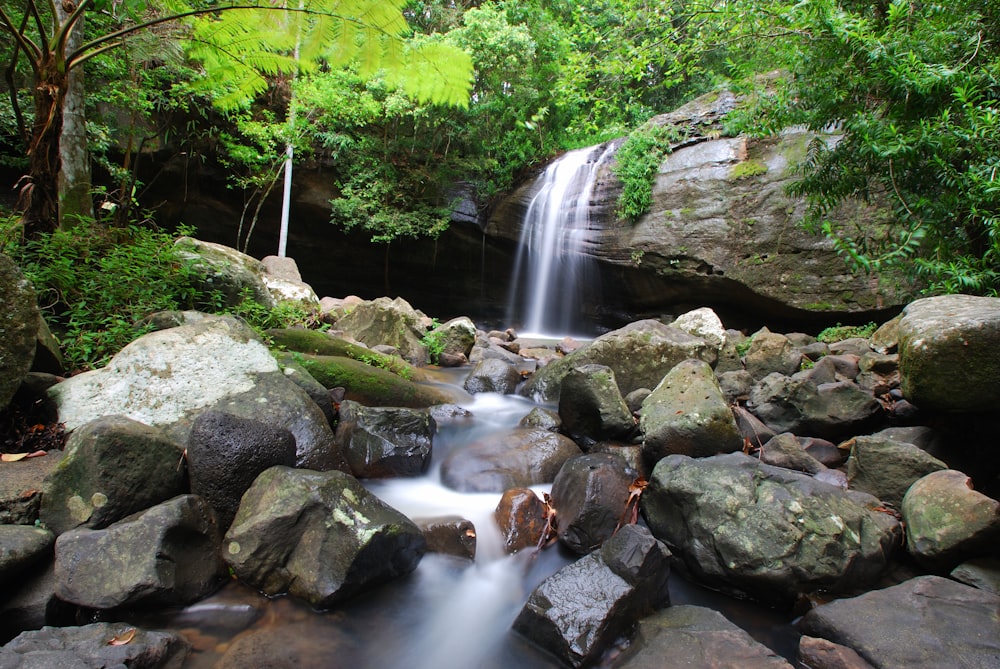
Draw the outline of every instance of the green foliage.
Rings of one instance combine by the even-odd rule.
[[[673,126],[647,125],[630,134],[624,143],[617,151],[614,172],[621,182],[623,189],[619,198],[617,211],[620,218],[634,221],[647,211],[652,201],[652,188],[654,179],[660,165],[671,150],[672,146],[682,139],[680,132]]]
[[[737,355],[741,358],[745,357],[752,345],[753,341],[753,335],[735,344],[735,348]]]
[[[318,309],[310,308],[297,301],[282,301],[272,308],[261,304],[253,298],[252,289],[244,289],[238,304],[225,310],[226,313],[239,317],[258,332],[263,338],[269,339],[266,330],[298,327],[319,328],[321,324]]]
[[[440,357],[444,350],[446,343],[446,332],[438,329],[440,324],[436,319],[432,319],[431,328],[425,333],[421,339],[421,343],[427,351],[429,359],[432,364],[438,364],[440,361]]]
[[[817,335],[817,339],[821,342],[828,343],[834,343],[846,340],[852,338],[860,338],[867,339],[877,330],[878,325],[872,321],[867,324],[858,326],[846,326],[839,324],[827,328],[823,330]]]
[[[102,366],[121,348],[148,330],[140,322],[153,312],[192,307],[204,303],[205,297],[192,287],[195,283],[191,268],[174,251],[172,235],[135,225],[123,228],[111,227],[91,221],[81,221],[73,231],[58,230],[21,244],[13,218],[7,218],[0,226],[3,251],[15,259],[38,292],[39,302],[49,326],[60,341],[64,358],[69,370],[84,370]]]

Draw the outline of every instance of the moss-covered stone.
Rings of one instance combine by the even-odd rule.
[[[312,376],[327,388],[342,387],[346,389],[346,398],[368,406],[394,406],[419,408],[454,402],[458,399],[442,390],[413,382],[384,369],[378,368],[350,358],[341,356],[300,354],[299,361]]]

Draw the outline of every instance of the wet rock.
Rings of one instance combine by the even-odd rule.
[[[666,588],[669,551],[646,530],[635,525],[628,525],[597,550],[561,569],[547,579],[534,590],[513,624],[515,630],[573,667],[585,666],[595,661],[619,635],[637,620],[668,601]]]
[[[898,325],[900,383],[905,399],[924,410],[965,411],[993,411],[1000,402],[1000,384],[995,383],[1000,374],[1000,299],[962,295],[946,295],[916,300],[905,307]]]
[[[523,549],[536,547],[540,544],[547,526],[547,510],[543,501],[529,488],[513,488],[505,491],[494,513],[494,518],[500,529],[506,553],[513,554]]]
[[[549,364],[534,374],[519,391],[522,395],[542,401],[558,401],[562,380],[572,368],[590,364],[600,364],[611,368],[614,372],[620,391],[624,397],[637,388],[651,388],[657,385],[671,368],[683,360],[699,359],[713,365],[717,359],[717,350],[702,339],[654,320],[641,320],[601,336],[571,354]]]
[[[162,428],[179,443],[186,443],[194,419],[204,410],[213,409],[283,427],[296,436],[297,466],[320,469],[346,468],[346,464],[334,444],[333,434],[322,412],[307,394],[281,372],[274,357],[248,326],[233,317],[211,317],[201,322],[144,335],[121,350],[106,367],[74,376],[51,388],[49,394],[58,407],[60,420],[70,431],[97,417],[118,414],[151,426]]]
[[[381,297],[359,304],[337,321],[336,327],[354,339],[369,346],[388,345],[397,348],[404,359],[414,364],[423,365],[428,361],[427,350],[421,341],[426,331],[425,321],[426,317],[402,298],[391,299],[387,297]]]
[[[42,524],[58,534],[76,527],[100,528],[180,494],[184,485],[183,453],[181,447],[160,430],[121,416],[102,416],[75,430],[68,439],[62,460],[46,479],[39,514]]]
[[[797,472],[762,464],[755,458],[736,453],[698,459],[675,455],[659,461],[642,496],[642,511],[653,534],[673,550],[679,564],[694,580],[724,591],[744,594],[765,602],[785,606],[801,594],[815,591],[842,592],[871,586],[883,574],[901,538],[901,526],[893,516],[876,510],[880,501],[863,493],[845,491]]]
[[[4,341],[0,353],[0,409],[7,407],[33,363],[40,317],[35,291],[32,285],[8,256],[0,254],[0,341]]]
[[[487,359],[496,359],[505,361],[513,365],[517,365],[523,362],[522,357],[505,349],[499,342],[505,342],[510,341],[505,338],[502,340],[491,338],[480,332],[477,336],[476,342],[469,356],[470,363],[475,364]]]
[[[799,659],[803,664],[811,669],[873,669],[871,665],[852,649],[821,638],[802,636],[799,642]]]
[[[413,520],[420,529],[427,543],[427,551],[450,555],[471,560],[475,558],[477,546],[477,537],[474,524],[470,520],[455,516],[437,518],[417,519]]]
[[[562,421],[558,412],[540,407],[534,407],[531,411],[522,418],[518,423],[518,427],[543,429],[555,432],[559,431],[562,425]]]
[[[0,524],[19,525],[33,525],[38,519],[45,479],[56,467],[63,457],[64,451],[48,451],[44,457],[27,458],[14,463],[5,463],[2,476],[0,476]]]
[[[236,513],[242,496],[261,472],[275,465],[295,466],[295,439],[288,430],[217,411],[206,411],[195,420],[187,445],[187,459],[191,492],[204,498],[214,508],[220,529],[228,528]]]
[[[850,487],[873,495],[898,509],[906,492],[915,481],[932,472],[947,469],[946,464],[912,444],[898,441],[884,434],[869,435],[855,438],[847,464],[848,479]]]
[[[680,454],[700,457],[741,450],[743,442],[732,412],[709,365],[699,360],[688,360],[680,363],[670,370],[644,402],[641,410],[640,427],[643,438],[643,451],[646,461],[651,465],[669,454]]]
[[[777,373],[788,377],[799,371],[802,365],[803,355],[784,335],[770,332],[765,329],[754,334],[750,347],[744,357],[745,369],[756,379],[761,379],[772,373]]]
[[[627,437],[635,428],[635,420],[620,394],[613,370],[605,366],[592,364],[574,368],[567,373],[563,380],[558,407],[563,432],[579,443]]]
[[[692,669],[714,669],[725,667],[744,669],[793,669],[788,662],[755,640],[745,631],[732,623],[719,612],[704,607],[674,604],[640,621],[636,637],[625,652],[611,665],[615,669],[661,669],[673,660],[680,666]]]
[[[978,558],[964,562],[950,572],[950,577],[962,583],[1000,595],[1000,557],[987,558]]]
[[[509,488],[526,487],[542,483],[551,483],[566,460],[581,453],[579,447],[568,437],[546,430],[535,428],[515,428],[508,431],[491,434],[449,454],[441,464],[441,477],[444,485],[459,492],[492,492],[501,493]]]
[[[486,358],[476,363],[464,383],[464,388],[469,392],[474,394],[478,393],[491,392],[503,394],[510,394],[514,392],[521,381],[521,376],[515,366],[503,360],[495,358]]]
[[[326,608],[373,586],[408,573],[415,569],[426,548],[426,541],[414,523],[367,491],[355,478],[338,471],[321,472],[274,466],[260,475],[245,495],[235,519],[224,539],[223,555],[237,577],[268,595],[287,593],[304,600],[316,608]]]
[[[190,647],[180,634],[173,632],[143,630],[124,623],[95,623],[79,627],[44,627],[40,630],[23,632],[0,649],[0,666],[12,669],[100,669],[122,667],[133,669],[156,669],[181,666]],[[130,638],[127,643],[111,644],[110,640]]]
[[[943,470],[931,473],[914,482],[903,499],[901,509],[907,529],[907,549],[920,563],[930,568],[950,568],[969,558],[983,556],[1000,546],[1000,502],[972,489],[971,479],[963,473],[955,470]]]
[[[835,600],[809,611],[798,625],[806,635],[825,638],[853,649],[873,666],[888,669],[938,669],[945,667],[987,668],[996,666],[1000,656],[1000,637],[995,632],[999,621],[1000,596],[935,576],[920,576],[900,584],[847,599]]]
[[[323,624],[321,617],[312,617],[292,622],[281,622],[265,627],[254,627],[239,634],[228,644],[222,656],[212,669],[286,669],[290,667],[365,667],[364,662],[360,661],[357,645],[348,632],[329,624]]]
[[[473,417],[473,413],[466,408],[453,404],[443,404],[433,406],[428,408],[428,412],[435,424],[439,427],[443,425],[460,425],[469,422]]]
[[[34,565],[43,564],[51,557],[55,536],[51,531],[37,527],[21,525],[0,525],[0,584],[9,587],[24,572]]]
[[[55,544],[55,564],[56,594],[60,599],[86,608],[109,609],[126,606],[156,606],[186,604],[205,597],[220,585],[225,566],[219,557],[220,533],[210,506],[202,498],[192,495],[182,495],[101,529],[78,528],[61,534]]]
[[[341,403],[336,438],[355,476],[363,478],[384,478],[402,476],[416,476],[425,472],[430,462],[435,425],[428,412],[414,409],[386,407],[368,407],[348,400]]]
[[[592,453],[568,459],[560,470],[553,483],[551,494],[551,504],[556,512],[556,527],[559,539],[562,544],[577,554],[585,554],[602,545],[623,522],[630,495],[630,486],[638,475],[623,459],[613,454],[601,453]]]
[[[825,466],[807,453],[795,436],[789,433],[784,433],[769,440],[761,450],[760,460],[767,464],[792,470],[815,474],[825,470]]]

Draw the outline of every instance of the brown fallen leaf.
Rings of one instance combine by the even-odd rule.
[[[25,458],[30,454],[27,453],[5,453],[0,456],[0,461],[5,462],[16,462]]]
[[[126,645],[132,641],[136,634],[136,628],[130,628],[115,636],[110,640],[107,645],[116,646]]]

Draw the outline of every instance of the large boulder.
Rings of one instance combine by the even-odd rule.
[[[250,328],[234,317],[212,317],[201,322],[151,333],[137,339],[117,353],[106,367],[74,376],[52,387],[48,392],[58,407],[60,421],[70,431],[99,416],[119,414],[148,425],[161,427],[179,443],[186,443],[194,419],[204,410],[215,409],[239,416],[267,422],[290,431],[296,438],[296,465],[318,469],[346,468],[346,463],[335,445],[333,433],[322,411],[305,392],[283,374],[273,356]]]
[[[1000,664],[1000,636],[996,632],[1000,627],[1000,596],[936,576],[921,576],[890,587],[873,591],[853,598],[836,600],[817,607],[806,614],[798,625],[806,634],[827,639],[854,649],[873,666],[882,669],[938,669],[945,667],[968,669],[990,669]]]
[[[635,525],[627,525],[598,550],[557,571],[533,591],[514,623],[515,630],[573,667],[580,667],[596,661],[614,640],[637,620],[669,601],[666,586],[669,570],[669,551],[646,530]]]
[[[947,295],[916,300],[907,306],[898,325],[900,385],[905,398],[922,409],[953,411],[993,411],[1000,401],[1000,357],[996,354],[1000,346],[1000,298],[979,297],[963,295]]]
[[[494,519],[500,530],[505,552],[510,555],[523,549],[537,547],[541,542],[546,532],[548,511],[543,501],[529,488],[511,488],[504,492],[494,512]]]
[[[661,669],[673,662],[688,669],[792,669],[792,665],[755,639],[720,613],[712,609],[689,605],[674,605],[640,621],[636,637],[625,652],[613,662],[614,669]]]
[[[0,253],[0,341],[4,342],[0,348],[0,410],[9,404],[25,376],[31,368],[35,356],[36,336],[39,330],[40,315],[34,288],[9,257]]]
[[[264,280],[266,269],[262,262],[230,247],[189,237],[179,237],[175,243],[175,249],[180,257],[188,261],[195,277],[198,279],[198,286],[205,294],[219,293],[227,306],[237,306],[249,297],[266,308],[273,308],[278,301],[273,297]]]
[[[673,454],[658,463],[642,496],[642,510],[653,534],[666,543],[680,561],[678,565],[695,580],[721,590],[743,594],[777,605],[787,605],[800,595],[816,591],[841,592],[872,586],[883,573],[902,536],[898,519],[879,510],[879,500],[867,494],[847,491],[796,472],[767,465],[740,453],[696,459]]]
[[[288,593],[305,601],[316,608],[326,608],[376,585],[408,573],[415,569],[426,549],[426,542],[419,528],[401,513],[380,501],[351,476],[338,471],[321,472],[274,466],[260,475],[244,496],[239,511],[224,540],[223,554],[236,577],[269,595]]]
[[[336,327],[351,337],[369,346],[388,345],[398,349],[402,357],[413,364],[422,365],[428,363],[428,352],[421,340],[426,333],[429,319],[402,298],[391,299],[387,297],[380,297],[376,299],[359,304],[337,321]]]
[[[346,399],[340,406],[336,437],[339,444],[346,457],[352,473],[359,478],[387,478],[401,476],[416,476],[425,472],[430,462],[435,424],[427,411],[393,407],[367,407]]]
[[[569,438],[548,430],[536,428],[516,428],[486,436],[448,455],[441,464],[441,480],[446,487],[462,492],[492,492],[501,493],[510,488],[523,487],[552,482],[562,466],[569,458],[581,454],[579,447]]]
[[[789,377],[799,371],[803,360],[803,355],[791,342],[786,336],[765,330],[754,334],[750,346],[744,359],[746,369],[754,379],[761,379],[771,373],[778,373]]]
[[[635,430],[635,421],[619,390],[614,372],[607,366],[590,364],[574,368],[565,376],[562,384],[558,407],[563,432],[579,443],[590,443],[607,439],[621,439],[629,436]]]
[[[700,359],[711,365],[717,361],[718,350],[703,339],[652,319],[634,322],[601,336],[566,356],[547,365],[535,373],[519,391],[523,395],[541,401],[557,401],[563,379],[573,369],[589,364],[598,364],[612,368],[621,394],[625,396],[637,389],[655,387],[672,367],[685,359]]]
[[[220,557],[220,533],[211,508],[204,499],[193,495],[182,495],[99,530],[80,528],[61,534],[55,544],[56,595],[62,600],[91,609],[110,609],[127,606],[156,606],[186,604],[204,598],[221,584],[224,567]]]
[[[68,438],[64,457],[46,479],[39,514],[40,522],[58,534],[79,526],[97,529],[180,494],[184,486],[183,449],[160,430],[121,416],[105,416],[96,419],[75,430]]]
[[[734,416],[709,365],[701,360],[685,360],[671,369],[643,402],[640,414],[640,429],[642,433],[644,458],[651,465],[667,455],[676,454],[700,457],[741,450],[743,441]]]
[[[556,528],[560,542],[577,554],[585,554],[597,548],[613,535],[625,518],[627,506],[630,500],[630,486],[639,475],[621,457],[607,453],[592,453],[569,459],[560,470],[553,483],[551,494],[551,506],[555,509]]]
[[[848,482],[852,488],[869,493],[898,509],[909,487],[920,478],[932,472],[947,469],[947,465],[915,445],[893,437],[892,433],[884,431],[873,435],[863,435],[854,439],[847,465]]]
[[[47,627],[22,633],[0,649],[0,666],[11,669],[103,669],[115,667],[128,667],[132,669],[157,669],[181,666],[191,647],[178,632],[144,630],[124,623],[109,623],[101,622],[78,627]]]
[[[521,381],[521,376],[518,370],[513,364],[498,358],[484,358],[477,362],[467,377],[463,385],[466,390],[473,394],[489,392],[504,394],[510,394],[514,392]]]

